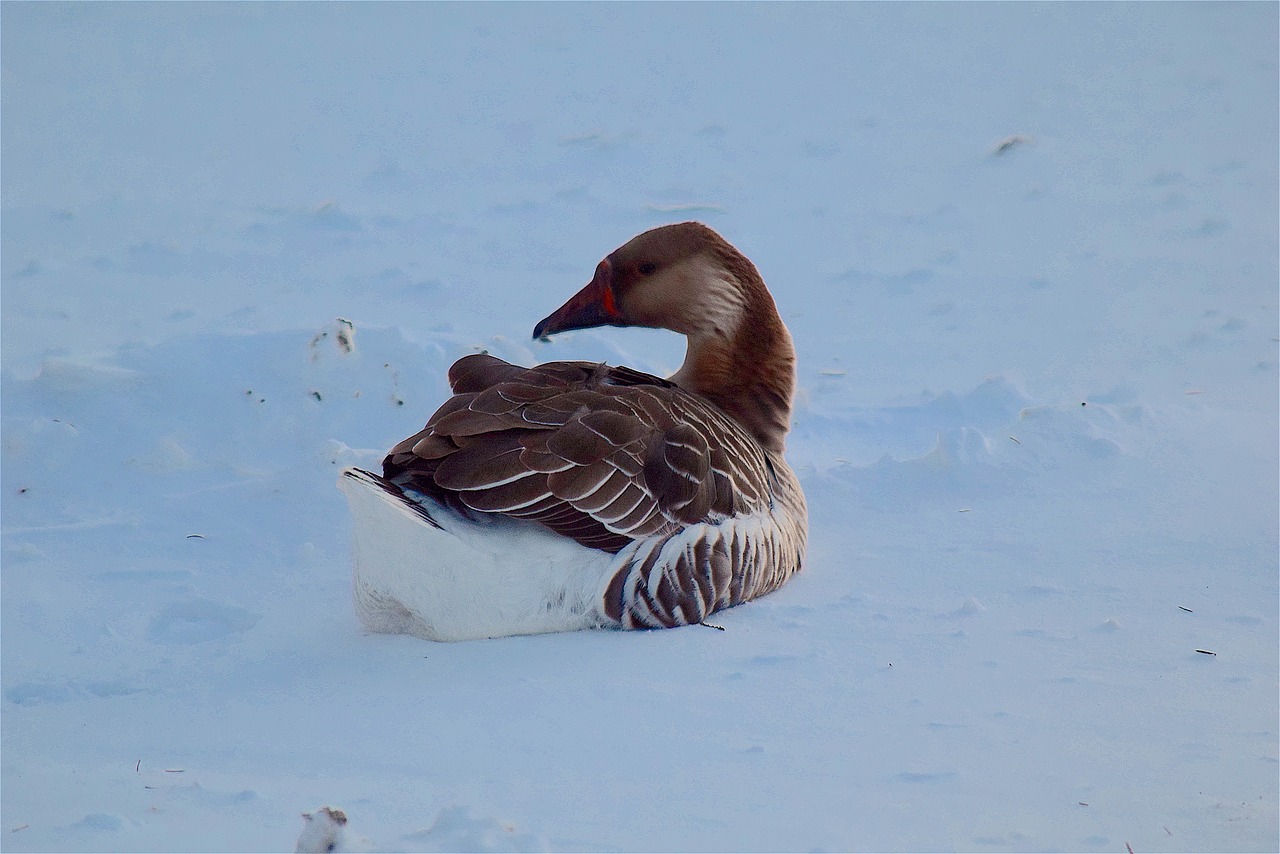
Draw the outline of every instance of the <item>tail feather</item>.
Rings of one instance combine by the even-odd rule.
[[[362,469],[353,467],[343,470],[342,476],[381,490],[401,505],[435,528],[443,530],[443,526],[434,518],[428,506],[421,499],[413,497],[397,484],[381,476]]]

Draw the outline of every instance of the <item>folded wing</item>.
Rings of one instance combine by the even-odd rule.
[[[634,540],[663,535],[690,525],[765,510],[771,505],[772,473],[758,444],[730,418],[666,380],[629,369],[584,362],[554,362],[531,368],[515,366],[487,354],[461,358],[448,373],[454,395],[434,414],[422,431],[398,444],[384,460],[384,476],[401,487],[421,493],[467,514],[496,513],[533,520],[588,547],[616,553]]]

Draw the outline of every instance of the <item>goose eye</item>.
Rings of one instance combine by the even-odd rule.
[[[642,263],[638,268],[640,273],[645,276],[652,275],[656,270],[656,264],[652,263]]]

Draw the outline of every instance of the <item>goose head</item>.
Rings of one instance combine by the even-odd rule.
[[[604,258],[597,266],[592,281],[534,328],[533,337],[544,340],[559,332],[603,326],[630,326],[668,329],[687,336],[688,348],[684,365],[671,379],[683,388],[709,398],[746,427],[766,449],[780,453],[789,424],[795,377],[793,344],[759,272],[747,258],[712,229],[695,221],[654,228],[635,237]]]
[[[603,326],[631,326],[669,329],[693,337],[713,335],[728,337],[740,326],[750,278],[760,279],[752,264],[714,231],[701,223],[690,222],[656,228],[638,235],[600,261],[591,282],[536,326],[533,337],[543,339],[560,332]]]

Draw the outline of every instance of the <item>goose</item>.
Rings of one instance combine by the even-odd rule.
[[[796,379],[793,342],[755,265],[704,223],[684,222],[642,232],[600,261],[589,284],[534,327],[533,338],[606,325],[664,328],[687,336],[686,360],[669,379],[599,362],[558,361],[525,368],[482,353],[460,358],[447,373],[453,393],[421,429],[388,452],[380,474],[349,467],[338,477],[353,517],[353,586],[357,614],[367,630],[450,641],[597,628],[666,628],[701,623],[712,613],[775,591],[801,568],[807,541],[807,508],[799,480],[783,458]]]

